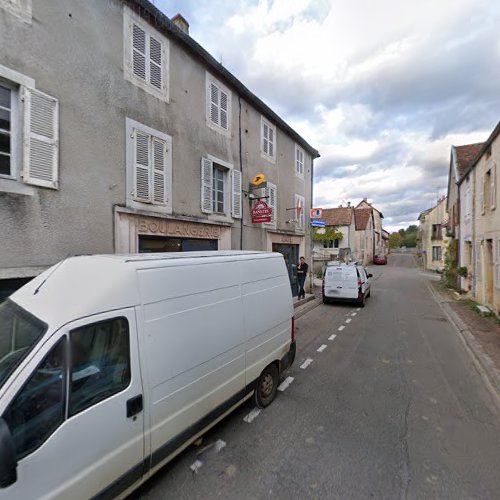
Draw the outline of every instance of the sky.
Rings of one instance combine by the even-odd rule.
[[[446,194],[451,146],[485,141],[500,119],[500,0],[491,0],[153,0],[169,18],[179,12],[190,22],[190,35],[197,41],[322,154],[315,163],[314,206],[324,208],[335,207],[348,201],[355,204],[365,197],[384,214],[384,227],[391,231],[416,223],[419,212],[434,205],[440,195]]]

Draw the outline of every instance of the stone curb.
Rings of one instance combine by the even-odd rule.
[[[437,291],[425,280],[425,283],[432,295],[452,324],[459,333],[460,337],[471,357],[478,372],[492,396],[498,412],[500,413],[500,373],[489,356],[484,351],[466,324],[450,306],[448,301],[442,294]]]
[[[313,296],[308,302],[295,309],[294,316],[295,320],[296,320],[307,313],[314,309],[322,303],[322,299]]]

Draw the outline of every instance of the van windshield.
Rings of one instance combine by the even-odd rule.
[[[3,385],[9,376],[33,348],[41,337],[42,337],[47,329],[47,325],[36,318],[10,300],[0,304],[0,388]]]

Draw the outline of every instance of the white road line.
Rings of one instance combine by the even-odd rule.
[[[220,452],[222,449],[226,447],[226,442],[221,439],[218,439],[215,444],[215,448],[216,452]]]
[[[341,325],[340,327],[339,325],[338,331],[341,331],[345,329],[345,325]]]
[[[309,358],[307,358],[300,367],[302,369],[306,369],[313,361],[313,359]]]
[[[203,464],[200,460],[196,460],[190,467],[191,470],[195,473],[197,473],[199,469],[200,469]]]
[[[361,309],[362,308],[358,308],[355,310],[359,312]]]
[[[324,344],[320,346],[317,350],[317,352],[323,352],[326,348],[328,346]]]
[[[351,322],[352,320],[353,319],[349,318],[345,320],[347,321],[346,322],[347,324]]]
[[[257,408],[254,408],[250,413],[245,416],[243,420],[247,423],[250,423],[260,414],[261,410]]]
[[[353,315],[353,317],[357,315],[356,311],[355,313],[354,311],[351,315],[352,317]]]
[[[294,379],[294,377],[289,376],[278,386],[278,390],[282,392],[288,388],[293,381]]]
[[[334,335],[333,333],[329,338],[328,336],[328,340],[334,340],[336,337],[335,333]]]

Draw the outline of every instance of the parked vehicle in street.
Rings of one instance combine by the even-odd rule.
[[[373,264],[380,265],[386,265],[387,263],[387,256],[385,255],[375,255],[373,258]]]
[[[370,297],[371,289],[371,280],[372,274],[368,273],[364,267],[356,262],[352,264],[328,265],[325,271],[323,281],[323,303],[328,303],[334,301],[350,301],[355,302],[362,307],[364,307],[366,298]]]
[[[129,493],[240,404],[253,396],[258,407],[267,407],[275,397],[280,374],[292,364],[295,356],[293,306],[287,269],[281,254],[252,252],[195,252],[189,253],[89,256],[66,259],[25,285],[0,306],[0,498],[29,498],[86,499],[96,496],[110,498]]]

